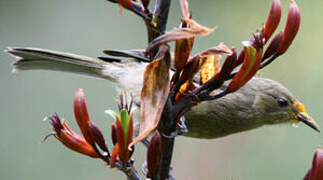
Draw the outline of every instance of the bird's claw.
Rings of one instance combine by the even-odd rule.
[[[147,149],[149,144],[150,143],[148,139],[146,138],[142,140],[141,141],[141,142]]]
[[[161,135],[166,138],[170,139],[174,138],[178,135],[180,135],[184,134],[188,132],[188,130],[185,124],[185,118],[184,116],[180,116],[182,117],[180,118],[176,128],[173,132],[170,133],[170,135],[167,135],[163,133]]]
[[[178,134],[180,135],[184,134],[188,132],[188,130],[186,126],[185,121],[186,120],[184,116],[181,116],[177,125],[178,126],[177,131],[178,129]]]

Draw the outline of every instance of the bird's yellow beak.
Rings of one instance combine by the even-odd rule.
[[[298,101],[294,101],[293,103],[294,111],[295,109],[296,120],[304,123],[312,128],[317,131],[320,132],[320,128],[319,126],[311,116],[307,113],[304,105]]]

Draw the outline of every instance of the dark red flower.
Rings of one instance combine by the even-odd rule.
[[[75,118],[82,133],[84,137],[82,137],[70,129],[65,121],[61,121],[57,113],[52,116],[45,118],[50,120],[53,127],[54,133],[52,133],[55,137],[57,139],[61,142],[67,147],[74,151],[87,155],[91,157],[98,158],[99,156],[95,148],[96,144],[109,158],[110,155],[104,139],[103,135],[98,127],[94,123],[90,121],[90,118],[87,110],[84,92],[82,89],[78,89],[75,94],[74,101],[74,112]]]
[[[153,178],[152,175],[155,174],[158,169],[158,164],[160,160],[160,156],[162,148],[161,137],[159,132],[157,130],[151,139],[150,142],[148,146],[147,155],[147,166],[148,170],[147,174],[147,178]]]
[[[322,180],[323,178],[323,151],[321,147],[318,147],[314,155],[313,161],[312,163],[312,167],[307,173],[303,179],[304,180]]]

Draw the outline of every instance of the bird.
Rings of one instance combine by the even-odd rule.
[[[191,108],[184,114],[185,122],[188,132],[182,135],[187,137],[203,139],[213,139],[218,138],[268,125],[302,122],[316,131],[320,132],[319,126],[311,116],[307,113],[304,105],[296,99],[292,93],[285,87],[281,84],[273,80],[260,77],[253,77],[248,83],[235,92],[215,100],[202,102]],[[45,49],[24,47],[8,47],[5,51],[16,59],[13,70],[15,72],[31,70],[48,70],[66,72],[79,74],[107,80],[115,84],[118,89],[121,89],[132,94],[136,105],[140,107],[140,97],[143,84],[143,74],[148,62],[141,61],[136,58],[130,58],[118,59],[102,57],[94,58],[68,53],[49,50]],[[228,84],[226,83],[218,90],[225,89]]]

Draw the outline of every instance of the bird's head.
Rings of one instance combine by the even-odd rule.
[[[267,124],[273,124],[289,122],[290,123],[295,123],[302,122],[319,132],[320,130],[319,126],[314,120],[306,111],[305,106],[294,97],[291,92],[288,91],[284,86],[280,84],[275,81],[267,79],[262,79],[264,80],[257,83],[263,83],[260,87],[259,84],[255,88],[262,88],[258,89],[259,95],[257,95],[254,105],[264,116]]]

